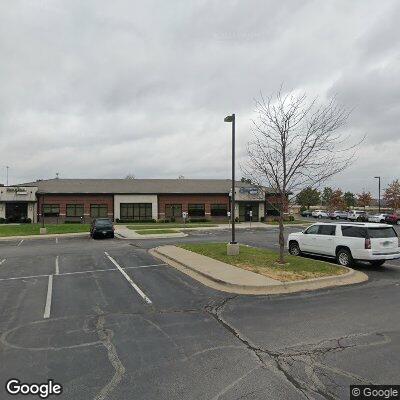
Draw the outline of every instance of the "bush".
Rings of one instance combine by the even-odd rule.
[[[5,224],[6,223],[6,219],[4,218],[0,218],[0,224]]]
[[[63,222],[65,223],[63,224],[80,224],[83,222],[79,220],[67,220]]]
[[[260,222],[265,222],[265,218],[263,215],[260,219]]]
[[[149,223],[153,223],[157,222],[153,219],[145,220],[139,220],[121,219],[117,219],[117,222],[124,223],[138,223],[138,224],[142,223],[146,224]]]
[[[295,219],[293,215],[290,215],[289,217],[289,221],[294,221]]]
[[[191,223],[202,223],[211,222],[206,218],[196,218],[194,219],[189,219],[188,222]]]

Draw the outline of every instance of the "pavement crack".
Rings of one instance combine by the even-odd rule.
[[[118,356],[116,349],[112,342],[113,334],[113,330],[105,328],[105,317],[102,313],[100,309],[97,308],[96,310],[99,314],[96,323],[96,331],[99,339],[107,351],[108,358],[115,371],[114,375],[111,379],[100,391],[95,397],[94,400],[104,400],[108,399],[111,392],[119,385],[126,370],[119,357]]]

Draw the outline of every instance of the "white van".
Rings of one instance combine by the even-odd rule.
[[[400,258],[400,253],[399,240],[396,232],[394,228],[385,224],[363,223],[318,223],[311,226],[301,232],[291,233],[288,238],[287,244],[290,254],[299,256],[302,252],[335,258],[340,265],[346,266],[350,266],[354,260],[368,261],[372,264],[378,266],[383,265],[385,261]]]

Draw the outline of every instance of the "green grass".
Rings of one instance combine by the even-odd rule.
[[[22,224],[20,225],[0,225],[0,237],[19,236],[40,235],[39,229],[40,231],[41,224]],[[44,226],[47,228],[47,234],[52,234],[75,233],[85,232],[89,233],[90,229],[90,224],[49,224]]]
[[[128,228],[136,231],[145,229],[147,230],[154,229],[158,230],[163,229],[177,228],[182,229],[186,229],[202,227],[215,227],[218,225],[214,224],[208,224],[204,223],[198,224],[192,223],[186,224],[164,223],[154,223],[152,224],[133,224],[127,225]]]
[[[136,234],[137,233],[141,235],[151,235],[164,234],[168,234],[179,233],[179,231],[174,229],[142,229],[140,230],[136,230]]]
[[[218,260],[226,263],[282,281],[290,281],[320,277],[332,275],[339,275],[348,271],[339,266],[326,262],[311,259],[286,255],[286,265],[281,265],[277,263],[278,255],[276,251],[240,245],[240,254],[236,256],[227,256],[226,251],[226,243],[209,243],[205,244],[182,244],[177,246]]]

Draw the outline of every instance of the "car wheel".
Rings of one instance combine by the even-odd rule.
[[[320,215],[317,217],[320,219],[323,217]]]
[[[375,261],[371,261],[371,265],[377,267],[382,266],[385,262],[385,260],[373,260]]]
[[[337,251],[336,260],[337,258],[337,263],[342,266],[348,267],[353,263],[353,259],[351,253],[348,249],[342,248]]]
[[[397,219],[397,223],[396,221],[397,225],[400,225],[400,219],[398,221]]]
[[[341,218],[338,216],[336,216],[336,220],[339,220]]]
[[[301,253],[300,248],[297,242],[290,242],[289,247],[289,253],[294,256],[299,256]]]

